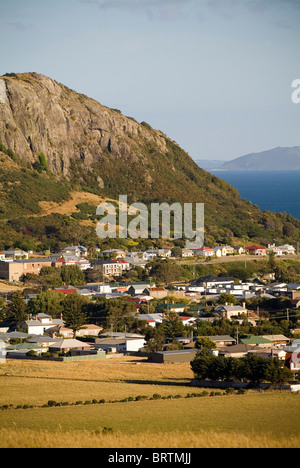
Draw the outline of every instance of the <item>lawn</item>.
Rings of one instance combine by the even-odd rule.
[[[189,388],[188,382],[192,375],[188,364],[151,364],[133,359],[124,358],[115,360],[86,363],[52,363],[25,361],[9,361],[0,368],[0,405],[11,404],[13,408],[0,411],[0,447],[144,447],[298,447],[300,443],[300,395],[283,392],[249,392],[244,395],[222,395],[187,398],[188,394],[194,392],[201,393],[202,389]],[[108,402],[145,394],[149,398],[144,401]],[[41,407],[50,400],[69,402],[69,406]],[[105,403],[73,405],[77,400],[93,400],[105,399]],[[180,395],[180,398],[166,399],[148,399],[158,393],[163,397]],[[17,405],[25,404],[35,406],[27,409],[16,409]],[[110,428],[113,432],[103,433],[103,428]]]

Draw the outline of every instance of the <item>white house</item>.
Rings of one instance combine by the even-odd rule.
[[[234,249],[235,253],[241,255],[244,253],[245,253],[245,251],[243,247],[241,246],[235,246]]]
[[[45,314],[39,313],[41,314],[37,314],[34,318],[32,317],[28,320],[22,323],[21,327],[22,329],[23,327],[27,334],[40,335],[44,335],[45,331],[52,327],[56,325],[63,325],[63,320],[59,319],[54,319],[50,316]]]
[[[226,245],[227,246],[224,246],[225,251],[226,249],[226,255],[231,255],[235,253],[235,249],[231,246]]]
[[[282,246],[279,246],[279,250],[280,248],[284,256],[285,255],[294,255],[296,254],[296,250],[294,246],[290,245],[286,245]]]
[[[194,257],[192,256],[194,256],[194,252],[192,250],[188,249],[182,249],[182,258]]]
[[[126,256],[126,252],[124,250],[118,249],[110,249],[108,250],[102,251],[101,254],[102,255],[106,257],[113,257],[116,259],[121,259],[125,257]]]
[[[216,307],[215,312],[219,314],[223,318],[229,319],[229,321],[232,317],[236,317],[242,314],[248,315],[248,312],[244,304],[242,306],[238,305],[220,305]]]
[[[60,252],[61,256],[68,256],[73,257],[71,256],[81,257],[85,257],[87,254],[88,253],[86,248],[82,246],[69,246],[65,248]]]
[[[121,353],[134,352],[139,352],[146,344],[145,338],[138,338],[116,337],[110,338],[100,338],[95,340],[95,348],[105,350],[103,351],[115,353],[117,352]]]
[[[57,265],[61,264],[61,266],[70,266],[77,265],[82,270],[86,270],[90,268],[91,268],[91,263],[86,259],[81,257],[75,256],[66,256],[64,255],[56,261]]]
[[[215,253],[213,249],[208,247],[202,247],[200,248],[194,249],[192,250],[194,254],[194,255],[204,257],[210,257],[215,255]]]
[[[169,258],[171,257],[172,253],[171,249],[150,249],[145,252],[147,256],[147,260],[149,260],[154,259],[158,257]]]
[[[226,256],[227,254],[227,252],[226,247],[222,246],[215,246],[213,249],[214,252],[217,257]]]

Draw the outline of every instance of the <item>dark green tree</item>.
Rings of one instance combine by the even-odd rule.
[[[83,328],[86,323],[87,317],[86,309],[87,307],[87,299],[77,294],[70,294],[65,297],[63,304],[63,317],[66,327],[72,329],[75,338],[76,332]]]
[[[62,313],[64,309],[63,304],[66,296],[62,293],[57,291],[50,291],[52,290],[40,293],[36,298],[30,300],[28,304],[28,313],[36,314],[40,312],[49,315],[54,318],[59,318]]]
[[[61,269],[61,275],[62,281],[66,284],[75,286],[80,284],[84,284],[85,282],[85,276],[83,272],[78,265],[71,265],[69,266],[62,266]]]
[[[27,320],[28,316],[27,311],[27,306],[24,300],[23,293],[18,291],[19,292],[17,292],[13,294],[11,302],[8,309],[8,318],[12,325],[16,327],[18,327],[22,322]]]
[[[158,352],[163,350],[165,342],[165,336],[162,329],[160,328],[152,328],[152,327],[147,330],[145,337],[147,344],[146,349],[147,347],[147,352],[152,353]]]

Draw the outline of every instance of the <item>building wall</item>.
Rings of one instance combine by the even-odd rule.
[[[3,279],[9,281],[20,281],[24,273],[23,264],[20,264],[12,262],[0,262],[0,279]]]

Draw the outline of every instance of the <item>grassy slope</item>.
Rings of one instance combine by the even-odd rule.
[[[287,393],[271,392],[262,394],[255,393],[186,399],[148,401],[48,408],[13,409],[0,412],[0,420],[2,428],[0,447],[46,446],[105,447],[148,447],[257,446],[261,447],[298,446],[300,439],[299,408],[299,395]],[[70,364],[22,361],[10,361],[0,369],[1,403],[11,403],[44,404],[50,398],[60,401],[72,401],[103,398],[108,399],[158,393],[162,395],[179,394],[183,397],[188,393],[200,390],[187,386],[191,374],[189,364],[158,365],[140,362],[137,366],[133,359],[120,358],[116,361],[100,361],[92,363],[74,363]],[[115,434],[104,436],[99,434],[105,426],[113,428]]]

